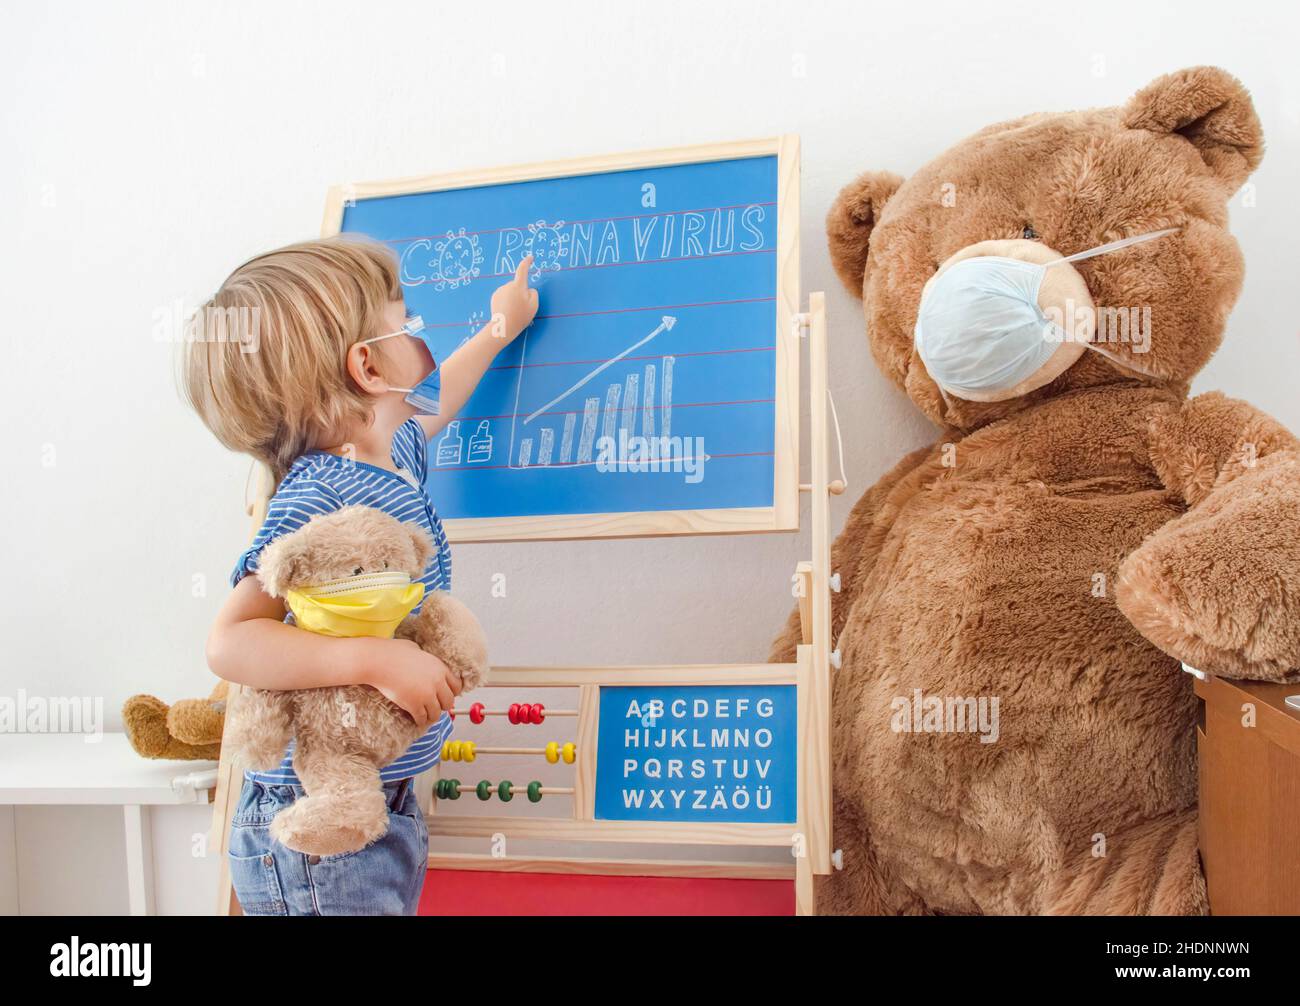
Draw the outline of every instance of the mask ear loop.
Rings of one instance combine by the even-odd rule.
[[[367,345],[402,335],[410,335],[418,338],[418,333],[423,331],[425,327],[422,316],[415,316],[408,319],[398,331],[367,339],[359,340],[358,345]],[[389,391],[405,394],[414,394],[414,388],[402,388],[390,386]],[[435,360],[435,370],[437,369]]]
[[[1115,251],[1125,247],[1152,240],[1178,232],[1182,228],[1174,227],[1116,240],[1045,264],[1044,269],[1062,264],[1071,263]]]
[[[948,413],[954,412],[954,403],[952,397],[951,399],[943,386],[940,382],[936,381],[935,384],[938,389],[945,404]]]
[[[1044,269],[1050,268],[1057,265],[1076,262],[1178,232],[1182,228],[1174,227],[1116,240],[1045,264]],[[1164,383],[1169,379],[1121,359],[1115,354],[1101,348],[1091,340],[1083,343],[1084,347],[1099,354],[1121,368],[1154,380]]]
[[[1084,342],[1085,348],[1097,353],[1124,370],[1141,375],[1150,379],[1163,383],[1167,383],[1169,378],[1159,375],[1154,372],[1133,364],[1113,353],[1091,342]]]

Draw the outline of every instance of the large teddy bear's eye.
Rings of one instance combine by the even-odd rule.
[[[1039,236],[1032,226],[1027,224],[1023,226],[1022,234],[1022,238],[1026,240],[1035,240],[1039,239]]]

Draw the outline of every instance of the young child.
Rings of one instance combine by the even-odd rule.
[[[211,629],[206,652],[211,670],[226,680],[262,689],[296,689],[366,683],[378,689],[429,730],[409,751],[381,771],[390,810],[390,830],[378,841],[354,853],[320,857],[294,853],[270,838],[268,824],[278,811],[303,795],[288,752],[277,771],[246,773],[231,831],[229,861],[233,885],[245,915],[415,914],[426,869],[429,836],[411,784],[414,776],[433,766],[452,727],[448,712],[461,686],[444,663],[406,640],[326,637],[287,624],[284,602],[264,594],[255,575],[261,551],[270,540],[299,528],[313,516],[353,504],[371,505],[431,532],[439,550],[422,577],[426,590],[450,589],[451,555],[436,509],[424,490],[427,442],[458,414],[496,354],[533,321],[539,296],[527,283],[531,257],[491,297],[492,321],[438,366],[405,309],[395,255],[374,241],[337,238],[296,244],[252,259],[234,271],[196,317],[254,317],[240,309],[255,309],[259,323],[256,340],[194,338],[187,343],[183,382],[189,401],[222,444],[268,464],[278,484],[264,523],[233,569],[232,591]]]

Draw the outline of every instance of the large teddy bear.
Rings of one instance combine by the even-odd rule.
[[[1217,675],[1291,681],[1300,662],[1300,444],[1286,429],[1249,405],[1214,392],[1188,398],[1189,383],[1218,347],[1244,275],[1241,251],[1228,230],[1227,204],[1262,158],[1262,131],[1248,92],[1227,72],[1204,66],[1161,76],[1120,107],[1029,116],[983,129],[907,178],[871,171],[844,188],[826,219],[832,262],[843,282],[862,300],[875,362],[942,429],[935,444],[905,457],[855,504],[834,547],[833,629],[843,662],[833,681],[833,836],[844,852],[844,871],[819,880],[819,910],[835,913],[1203,913],[1208,909],[1196,838],[1196,699],[1180,661]],[[1008,356],[1009,391],[995,378],[1007,346],[986,338],[997,322],[989,300],[1019,274],[1043,280],[1036,302],[1052,320],[1079,307],[1134,309],[1135,332],[1084,321],[1099,350],[1063,340],[1026,376]],[[954,286],[942,274],[976,255],[1057,267],[972,273]],[[1126,237],[1175,229],[1157,238],[1070,263],[1057,260]],[[797,613],[773,646],[773,660],[792,660],[799,637]],[[977,323],[986,340],[974,355],[960,325]]]

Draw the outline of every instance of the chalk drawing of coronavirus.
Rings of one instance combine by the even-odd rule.
[[[463,227],[456,231],[448,231],[445,237],[434,243],[434,256],[431,262],[436,290],[453,289],[468,283],[479,274],[484,257],[476,234],[467,234]]]
[[[542,219],[528,225],[527,252],[533,255],[534,259],[529,278],[536,282],[546,273],[560,270],[562,261],[568,253],[569,234],[563,233],[564,221],[548,224]]]

